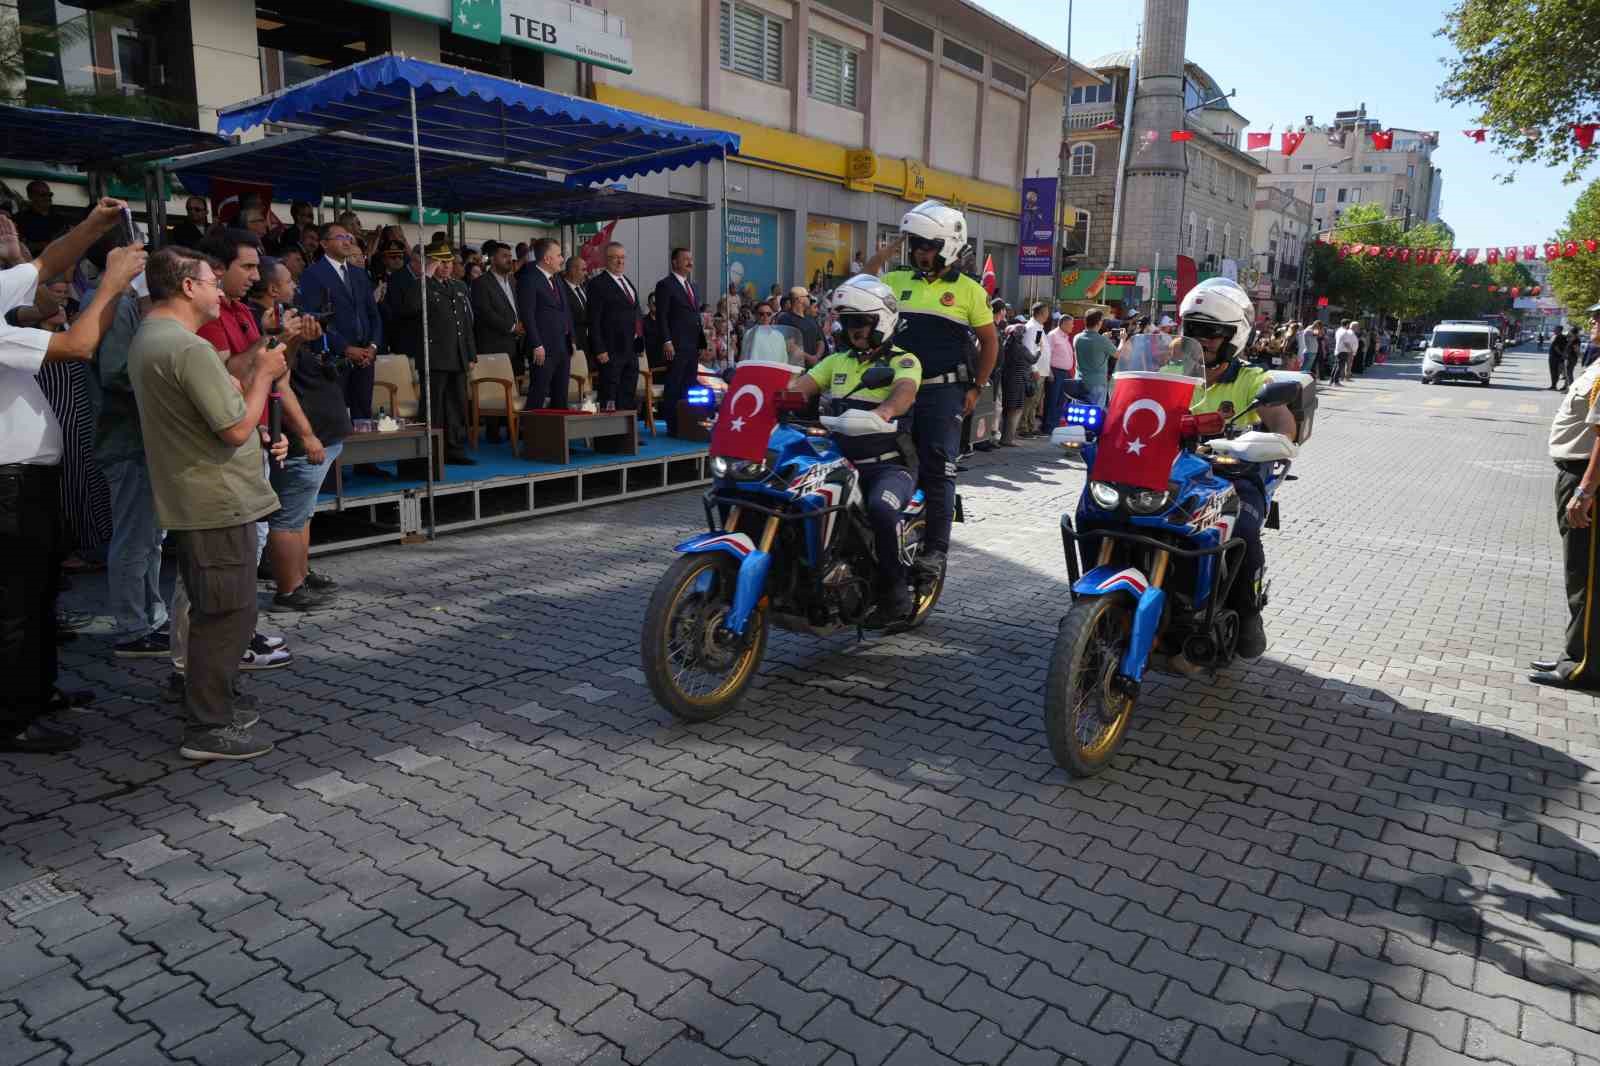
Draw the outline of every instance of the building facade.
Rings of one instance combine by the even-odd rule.
[[[1101,57],[1090,64],[1105,82],[1075,90],[1071,112],[1067,197],[1074,209],[1074,227],[1068,241],[1079,256],[1067,273],[1084,277],[1108,267],[1141,270],[1155,268],[1168,278],[1179,254],[1193,257],[1202,277],[1220,274],[1238,277],[1257,250],[1252,225],[1257,179],[1267,171],[1253,156],[1240,150],[1240,134],[1249,121],[1233,110],[1214,79],[1192,61],[1182,64],[1181,97],[1146,106],[1140,102],[1153,81],[1158,88],[1171,78],[1134,74],[1135,52],[1121,51]],[[1115,227],[1119,165],[1123,152],[1129,153],[1121,226]],[[1127,125],[1129,87],[1138,78],[1132,125]],[[1163,183],[1165,192],[1141,198],[1140,184]],[[1144,65],[1159,42],[1147,37],[1139,62]],[[1172,130],[1186,130],[1192,137],[1185,143],[1171,140]],[[1108,300],[1122,296],[1113,289]]]
[[[1331,125],[1307,125],[1305,139],[1291,157],[1283,155],[1280,143],[1270,150],[1256,153],[1268,170],[1259,183],[1292,192],[1296,198],[1311,204],[1314,230],[1321,233],[1332,229],[1346,210],[1357,204],[1379,204],[1387,216],[1407,226],[1439,220],[1443,173],[1431,163],[1437,144],[1437,132],[1394,128],[1392,148],[1381,151],[1375,148],[1370,135],[1385,129],[1379,121],[1367,118],[1364,105],[1358,110],[1338,113]]]
[[[1301,282],[1300,269],[1312,225],[1311,205],[1294,197],[1292,191],[1265,186],[1257,189],[1252,226],[1252,253],[1245,277],[1249,282],[1247,288],[1255,302],[1258,314],[1263,314],[1275,321],[1282,321],[1295,315],[1295,302]]]
[[[728,276],[751,291],[840,277],[895,232],[907,207],[934,196],[964,208],[979,264],[992,255],[1003,293],[1016,297],[1020,180],[1057,174],[1067,61],[1055,50],[964,0],[609,0],[605,9],[569,0],[500,0],[503,33],[497,43],[455,31],[473,0],[170,0],[127,12],[90,0],[17,0],[24,25],[77,27],[72,46],[29,61],[32,94],[94,91],[154,100],[158,117],[215,130],[217,110],[387,51],[457,65],[663,117],[741,133],[744,149],[735,159],[631,180],[633,190],[707,201],[711,211],[620,222],[614,235],[629,245],[642,278],[664,273],[672,246],[693,248],[701,292],[719,292]],[[468,215],[466,239],[521,239],[540,231],[526,218]],[[405,216],[405,210],[356,201],[356,208],[375,223]],[[1086,67],[1071,65],[1074,85],[1098,85],[1101,79]],[[35,176],[27,167],[9,166],[7,180]],[[58,202],[84,202],[64,184]]]

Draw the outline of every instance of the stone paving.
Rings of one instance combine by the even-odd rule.
[[[864,643],[776,635],[743,711],[707,727],[679,727],[651,702],[637,663],[642,610],[672,542],[701,519],[693,492],[322,561],[348,591],[337,610],[269,619],[291,637],[295,666],[248,679],[279,748],[254,764],[194,767],[177,758],[174,714],[157,699],[163,663],[118,664],[91,638],[65,649],[70,682],[98,688],[81,751],[60,758],[0,758],[0,1063],[452,1063],[836,1066],[1241,1064],[1598,1066],[1600,1059],[1600,731],[1593,697],[1540,690],[1521,679],[1524,659],[1555,647],[1563,612],[1543,439],[1554,395],[1536,391],[1543,355],[1514,353],[1496,390],[1418,386],[1414,364],[1385,368],[1330,396],[1268,546],[1274,587],[1269,655],[1210,684],[1155,676],[1117,766],[1091,782],[1072,782],[1051,763],[1040,732],[1040,686],[1065,595],[1056,522],[1081,487],[1083,471],[1042,444],[973,459],[945,601],[923,631]],[[80,579],[74,605],[93,606],[93,583]]]

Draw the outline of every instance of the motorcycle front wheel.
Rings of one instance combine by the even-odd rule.
[[[723,632],[723,624],[732,605],[739,566],[731,556],[721,552],[680,555],[657,584],[648,607],[641,642],[642,667],[653,695],[674,717],[687,722],[709,722],[736,706],[762,658],[767,637],[767,613],[761,604],[752,612],[743,639]]]
[[[1104,768],[1119,748],[1132,715],[1134,698],[1118,691],[1112,682],[1127,644],[1132,614],[1119,598],[1099,597],[1077,601],[1063,620],[1054,646],[1045,688],[1044,714],[1046,737],[1055,760],[1074,777],[1091,777]]]

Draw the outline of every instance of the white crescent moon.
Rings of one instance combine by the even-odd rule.
[[[752,417],[760,412],[764,406],[765,397],[762,388],[753,384],[748,384],[735,391],[729,399],[728,406],[728,413],[734,417],[738,417],[737,404],[744,395],[749,394],[755,397],[756,404],[748,416]]]
[[[1125,411],[1122,421],[1123,432],[1128,432],[1128,424],[1133,414],[1142,409],[1148,409],[1154,412],[1159,420],[1154,435],[1159,435],[1164,428],[1167,418],[1164,408],[1157,402],[1152,399],[1146,398],[1135,401]]]

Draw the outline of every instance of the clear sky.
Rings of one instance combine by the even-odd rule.
[[[1440,131],[1441,141],[1432,159],[1443,172],[1441,218],[1455,229],[1458,247],[1540,243],[1555,232],[1586,182],[1563,185],[1560,172],[1537,164],[1518,167],[1510,185],[1496,179],[1514,170],[1489,144],[1474,144],[1460,131],[1477,125],[1471,112],[1438,101],[1437,92],[1452,45],[1433,34],[1443,24],[1444,0],[1318,0],[1296,3],[1279,0],[1190,0],[1187,58],[1205,69],[1225,91],[1237,89],[1234,105],[1257,132],[1302,123],[1308,114],[1325,124],[1335,112],[1367,105],[1368,116],[1388,126]],[[1106,53],[1135,45],[1144,0],[1076,0],[1072,28],[1071,57],[1085,64]],[[1067,0],[976,0],[981,6],[1061,50],[1067,51]],[[1600,167],[1590,167],[1585,179],[1600,178]]]

